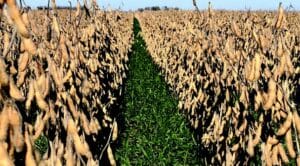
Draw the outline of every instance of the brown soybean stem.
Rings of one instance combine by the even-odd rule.
[[[7,56],[10,51],[14,41],[17,33],[17,29],[15,27],[13,31],[12,37],[7,50],[5,51],[7,52],[3,52],[3,57],[5,58]]]
[[[111,136],[112,136],[112,132],[114,128],[114,124],[111,130],[106,144],[102,150],[100,156],[99,155],[99,160],[101,160],[105,150],[106,150],[110,142]],[[116,120],[114,118],[112,125]]]
[[[300,149],[299,144],[298,135],[295,125],[294,120],[295,120],[293,116],[293,128],[295,132],[295,133],[296,142],[297,154],[300,155]]]

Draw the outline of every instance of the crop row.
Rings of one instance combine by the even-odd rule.
[[[118,125],[115,119],[118,105],[117,99],[122,95],[122,86],[126,77],[128,57],[132,40],[132,16],[125,13],[115,12],[105,12],[93,9],[97,7],[95,3],[89,6],[85,4],[83,9],[78,2],[77,11],[61,10],[56,10],[55,0],[51,3],[53,10],[49,11],[33,11],[19,10],[14,0],[0,1],[1,11],[0,56],[0,165],[60,165],[98,165],[102,162],[109,161],[111,165],[116,165],[110,144],[116,140],[118,135]],[[2,7],[7,4],[7,8]]]
[[[289,12],[284,13],[283,8],[279,7],[278,12],[245,12],[215,11],[211,9],[206,12],[174,11],[154,12],[145,12],[137,14],[142,30],[142,34],[148,46],[149,51],[154,61],[161,69],[167,82],[179,98],[178,107],[186,113],[195,132],[200,147],[199,152],[206,164],[235,165],[256,162],[268,165],[295,162],[300,163],[299,135],[300,131],[299,111],[300,85],[300,45],[299,30],[300,22],[298,13]]]

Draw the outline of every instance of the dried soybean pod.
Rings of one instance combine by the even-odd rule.
[[[69,61],[69,56],[67,46],[65,43],[65,38],[63,34],[60,38],[59,45],[61,53],[62,58],[64,61],[64,63],[68,63]]]
[[[271,151],[272,145],[271,145],[267,143],[268,144],[265,144],[263,149],[264,149],[263,153],[265,164],[265,165],[270,166],[272,165],[272,160],[271,159],[272,155],[271,157]]]
[[[254,146],[255,146],[259,143],[262,132],[262,124],[260,123],[255,133],[256,133],[255,138],[254,137],[253,142]]]
[[[279,165],[278,155],[279,151],[278,153],[278,147],[276,144],[272,149],[272,157],[273,165]]]
[[[76,108],[72,99],[70,95],[68,95],[67,98],[67,103],[70,110],[70,111],[76,120],[77,119],[78,119],[80,115],[79,114]]]
[[[36,102],[39,108],[42,110],[47,112],[49,109],[49,107],[47,103],[43,98],[43,95],[42,95],[38,86],[36,82],[34,81],[33,85],[34,85],[35,96]]]
[[[3,41],[3,54],[4,56],[6,52],[7,53],[10,48],[9,47],[10,39],[10,35],[6,32],[4,32]]]
[[[271,71],[267,68],[266,69],[265,67],[264,72],[265,77],[269,79],[272,75]]]
[[[17,87],[14,82],[12,77],[10,77],[9,82],[9,93],[12,98],[18,101],[24,101],[25,99],[25,98],[22,93]]]
[[[75,17],[79,17],[81,13],[81,6],[79,1],[77,1],[77,2],[76,10]]]
[[[49,107],[47,103],[43,98],[41,94],[38,90],[35,90],[35,97],[37,104],[40,109],[44,111],[48,111],[49,109]]]
[[[288,157],[284,149],[282,144],[280,143],[277,145],[279,154],[282,160],[286,165],[289,161]]]
[[[252,30],[252,35],[257,43],[260,43],[259,38],[257,34],[255,29]]]
[[[89,150],[89,147],[86,141],[84,139],[82,142],[77,132],[76,124],[75,124],[74,120],[70,118],[68,121],[67,127],[67,131],[72,137],[74,141],[75,149],[78,154],[86,156],[87,158],[91,157],[91,154]]]
[[[20,72],[18,72],[18,75],[17,78],[18,76],[17,80],[18,78],[17,82],[17,86],[20,87],[24,84],[25,80],[25,79],[27,72],[25,69],[24,71]]]
[[[238,132],[243,132],[247,127],[248,122],[247,119],[244,119],[243,123],[241,125],[238,130],[240,131]]]
[[[278,12],[277,19],[275,26],[277,29],[282,28],[282,26],[284,18],[284,11],[282,5],[282,3],[280,3],[278,8]]]
[[[1,113],[0,111],[0,142],[3,141],[5,141],[7,137],[7,131],[9,127],[8,111],[9,108],[8,107],[7,103],[5,103],[3,108],[2,111]]]
[[[40,116],[40,122],[37,126],[37,124],[34,126],[35,130],[35,134],[32,136],[33,140],[37,140],[39,138],[43,131],[45,126],[48,122],[48,120],[50,117],[50,112],[48,111],[44,116],[42,119]]]
[[[82,127],[86,134],[89,135],[91,134],[89,127],[89,122],[85,114],[83,112],[80,114],[80,118],[82,126]]]
[[[0,82],[0,87],[3,87],[8,85],[9,81],[9,77],[5,70],[5,68],[1,66],[1,61],[0,64],[0,79],[1,77]]]
[[[253,62],[252,61],[248,61],[245,65],[245,76],[248,81],[253,81],[255,76],[255,71],[254,67],[255,67]]]
[[[25,104],[26,111],[27,110],[29,110],[31,106],[31,103],[34,98],[35,94],[34,89],[34,84],[32,79],[29,84],[29,88],[26,101]]]
[[[75,165],[75,161],[72,150],[69,148],[68,147],[64,156],[66,161],[66,166],[74,166]]]
[[[115,141],[116,141],[118,134],[118,126],[116,121],[115,119],[113,123],[113,127],[112,140]]]
[[[110,146],[110,144],[107,149],[108,158],[111,166],[116,166],[116,162],[114,158],[112,150]]]
[[[53,17],[53,27],[59,38],[60,34],[60,28],[56,17]]]
[[[67,82],[67,80],[68,82],[70,78],[71,80],[72,76],[72,71],[70,68],[63,78],[63,83]],[[74,95],[73,94],[73,96],[74,96]]]
[[[240,144],[239,143],[235,143],[237,144],[233,145],[231,150],[234,152],[238,150],[240,146]]]
[[[16,106],[9,102],[8,105],[8,117],[9,123],[12,128],[13,134],[13,136],[14,137],[10,138],[13,143],[15,147],[17,152],[21,152],[23,150],[24,142],[24,138],[22,132],[22,117],[19,111],[16,107]]]
[[[273,137],[269,136],[268,135],[267,143],[273,145],[274,145],[278,144],[279,140]]]
[[[300,119],[299,115],[297,111],[294,111],[293,114],[294,121],[292,122],[294,122],[298,133],[300,133]]]
[[[264,102],[263,106],[264,110],[269,110],[272,106],[276,98],[276,81],[275,83],[274,79],[271,78],[268,83],[268,93],[266,98],[264,98]]]
[[[7,143],[0,141],[0,165],[3,166],[14,166],[14,164],[12,160],[10,158],[7,152],[7,147],[8,147]]]
[[[25,11],[22,15],[22,19],[26,27],[29,27],[30,24],[29,23],[28,13],[26,12]]]
[[[22,19],[18,8],[16,4],[16,1],[14,0],[6,0],[6,2],[8,6],[8,11],[11,18],[16,26],[19,33],[22,37],[29,38],[29,33]]]
[[[260,78],[261,69],[261,65],[262,61],[261,63],[261,57],[260,53],[256,53],[254,58],[255,72],[254,70],[255,74],[253,75],[255,75],[254,79],[257,80]]]
[[[232,108],[230,107],[231,106],[227,107],[227,110],[225,115],[226,119],[229,119],[232,112]]]
[[[283,118],[287,118],[287,113],[282,110],[279,111],[281,117]]]
[[[286,65],[286,57],[285,56],[281,56],[280,59],[280,64],[278,65],[274,76],[280,76],[284,73]]]
[[[15,67],[14,66],[14,62],[11,63],[13,64],[9,67],[9,71],[10,75],[16,75],[18,73]]]
[[[18,61],[18,72],[24,71],[26,68],[28,64],[29,60],[29,54],[26,52],[22,53],[21,53],[19,58]]]
[[[77,134],[77,130],[74,120],[70,118],[69,120],[68,118],[68,120],[67,124],[68,122],[67,127],[67,132],[72,135],[75,134]]]
[[[82,142],[78,134],[77,133],[73,135],[73,138],[76,152],[81,155],[86,156],[87,158],[91,157],[91,152],[90,154],[89,146],[85,140],[82,140]]]
[[[234,20],[232,23],[232,29],[236,36],[237,35],[239,37],[243,36],[241,35],[241,31],[237,25],[236,24]]]
[[[249,137],[247,138],[249,138],[247,148],[247,152],[249,155],[249,156],[253,157],[254,155],[254,150],[253,137],[251,133],[249,133]]]
[[[291,112],[289,112],[287,118],[283,124],[278,130],[277,133],[278,136],[281,136],[285,134],[291,126],[292,122],[292,120],[293,116]]]
[[[285,136],[285,140],[287,145],[287,149],[291,158],[295,158],[296,157],[296,153],[294,149],[292,137],[292,132],[291,127],[287,132]]]
[[[255,96],[255,111],[259,111],[258,110],[263,102],[263,99],[260,91],[257,91],[257,94]]]
[[[283,49],[282,38],[279,38],[277,46],[277,56],[281,57],[282,55],[283,57]]]
[[[38,77],[36,81],[36,84],[38,89],[42,95],[42,99],[43,98],[45,97],[43,95],[46,90],[47,81],[46,80],[46,75],[43,71]]]
[[[230,94],[228,89],[226,89],[225,97],[227,102],[231,101],[230,100]]]
[[[45,76],[45,84],[42,95],[43,98],[47,98],[45,97],[48,96],[49,93],[51,88],[50,75],[48,72]]]
[[[90,128],[91,133],[96,134],[98,133],[99,130],[100,132],[101,128],[101,127],[97,119],[96,118],[92,118],[89,125],[89,130]]]
[[[30,138],[27,129],[25,132],[25,142],[27,149],[25,159],[25,165],[28,166],[35,166],[36,164],[36,162],[33,155],[32,151],[32,147]]]
[[[22,38],[24,45],[26,51],[31,55],[37,54],[36,53],[36,47],[32,40],[29,38]]]

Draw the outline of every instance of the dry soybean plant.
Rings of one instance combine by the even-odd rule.
[[[281,4],[277,12],[267,12],[261,11],[253,12],[214,11],[210,9],[208,14],[213,13],[215,17],[207,17],[207,12],[177,11],[143,12],[136,15],[141,22],[142,33],[154,62],[161,68],[166,80],[179,98],[178,107],[186,113],[192,128],[194,128],[197,140],[200,146],[199,153],[205,160],[206,164],[229,165],[243,165],[257,160],[264,165],[278,165],[296,161],[300,165],[299,135],[300,131],[299,115],[300,105],[300,62],[299,13],[283,11]]]
[[[0,0],[1,27],[0,38],[0,136],[0,165],[98,165],[106,160],[112,165],[116,165],[111,145],[118,138],[118,126],[115,117],[118,112],[118,100],[122,93],[122,86],[126,77],[128,54],[132,40],[132,15],[119,12],[108,12],[97,10],[95,1],[90,2],[91,6],[85,10],[96,9],[89,16],[82,11],[81,4],[78,2],[76,11],[72,11],[69,17],[69,10],[56,10],[55,0],[51,1],[53,11],[20,11],[15,0]],[[45,147],[40,149],[38,143],[43,137]],[[85,14],[88,19],[83,19]]]

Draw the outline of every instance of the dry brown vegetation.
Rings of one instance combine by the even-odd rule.
[[[199,153],[205,160],[206,164],[234,165],[247,163],[258,159],[264,165],[276,165],[300,160],[299,138],[300,130],[299,116],[300,80],[300,33],[299,29],[300,25],[299,14],[293,12],[285,13],[281,7],[275,12],[240,12],[218,11],[201,12],[179,11],[148,12],[138,13],[137,17],[140,21],[143,36],[148,46],[149,51],[155,63],[161,68],[167,82],[179,97],[179,107],[188,115],[191,125],[195,130],[198,142],[201,146]]]
[[[142,33],[154,62],[159,66],[163,73],[166,81],[178,96],[179,100],[178,107],[186,113],[200,146],[199,152],[206,164],[219,165],[240,165],[258,162],[264,165],[278,165],[296,162],[300,166],[300,116],[300,15],[295,12],[285,12],[280,5],[277,12],[245,12],[213,11],[210,5],[208,12],[176,11],[150,12],[135,13],[142,27]],[[51,0],[52,11],[22,11],[17,8],[15,0],[0,0],[0,155],[0,165],[94,165],[105,164],[116,165],[112,144],[118,139],[118,124],[115,117],[118,112],[119,98],[122,94],[122,86],[126,77],[127,63],[132,40],[133,14],[124,12],[107,12],[96,10],[96,2],[92,0],[89,8],[86,0],[84,10],[77,4],[77,11],[56,10],[55,0]],[[39,141],[50,147],[38,149]]]
[[[110,144],[116,140],[118,135],[118,126],[115,119],[117,100],[122,92],[121,87],[126,76],[125,72],[127,67],[128,53],[132,40],[132,15],[118,12],[88,11],[80,10],[80,3],[77,10],[73,12],[67,10],[51,10],[48,16],[47,11],[38,11],[20,12],[14,0],[0,0],[1,18],[0,26],[1,30],[0,35],[0,151],[0,165],[56,165],[99,165],[100,160],[107,158],[111,165],[116,165]],[[36,148],[35,144],[43,136],[47,136],[49,143],[49,147],[44,154]],[[55,1],[52,1],[52,7],[55,9]],[[8,7],[6,11],[3,7],[6,3]]]

